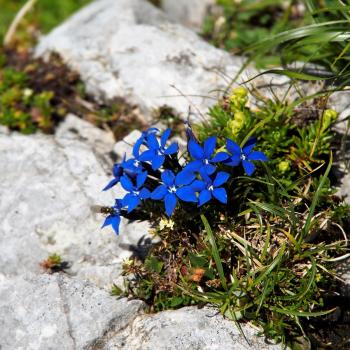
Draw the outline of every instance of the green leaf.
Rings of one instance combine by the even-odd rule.
[[[228,289],[222,263],[220,257],[218,249],[216,243],[214,235],[208,222],[206,218],[203,214],[201,214],[201,218],[204,225],[206,231],[208,235],[209,241],[211,245],[212,251],[212,255],[214,259],[216,266],[220,279],[222,285],[225,290],[229,290]]]
[[[160,273],[162,270],[164,264],[156,258],[154,257],[150,257],[145,260],[145,267],[149,270],[153,272]]]

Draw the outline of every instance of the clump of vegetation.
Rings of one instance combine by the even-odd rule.
[[[0,69],[0,124],[6,125],[12,130],[17,130],[26,134],[30,134],[40,130],[46,133],[52,133],[57,125],[70,112],[102,128],[112,131],[117,140],[128,134],[131,130],[144,127],[144,123],[138,113],[136,108],[127,104],[121,99],[117,99],[109,104],[96,103],[86,92],[78,74],[67,67],[62,61],[58,55],[54,55],[47,61],[32,58],[28,52],[20,53],[11,49],[11,51],[5,51]],[[66,79],[61,79],[63,75]]]
[[[216,11],[207,17],[204,23],[202,33],[203,37],[216,46],[223,48],[235,54],[246,54],[246,49],[252,45],[260,42],[268,37],[300,26],[311,21],[301,8],[301,1],[283,1],[278,0],[270,1],[241,0],[243,1],[221,0],[216,0],[221,11]],[[279,53],[271,50],[255,61],[258,67],[265,67],[269,65],[279,65],[281,62]]]
[[[39,35],[46,33],[60,23],[74,12],[91,1],[92,0],[62,0],[58,1],[48,0],[41,0],[36,2],[35,6],[22,21],[16,33],[14,40],[12,44],[21,49],[31,47]],[[7,31],[15,15],[27,1],[25,0],[0,0],[0,6],[1,10],[0,19],[0,41],[2,42],[5,34]]]
[[[51,273],[61,272],[66,270],[70,267],[69,266],[68,262],[64,261],[63,261],[61,256],[57,254],[53,254],[49,256],[47,256],[49,257],[41,262],[40,261],[40,266],[47,272],[53,274]]]
[[[292,108],[278,101],[265,100],[259,107],[250,106],[246,89],[238,88],[210,109],[208,122],[186,130],[188,137],[188,152],[182,152],[183,162],[176,157],[177,147],[173,144],[166,146],[169,130],[161,136],[161,144],[157,143],[158,129],[149,129],[135,144],[132,158],[114,166],[114,177],[105,189],[109,189],[120,181],[128,193],[123,199],[117,199],[103,225],[111,225],[118,234],[121,217],[146,215],[154,225],[153,234],[160,238],[159,243],[152,247],[145,261],[136,258],[125,263],[124,270],[129,277],[124,294],[145,300],[155,312],[189,305],[215,304],[224,315],[239,325],[239,321],[250,322],[258,326],[268,338],[294,345],[302,336],[305,343],[320,341],[312,319],[323,319],[340,307],[328,302],[337,296],[339,286],[335,271],[338,262],[347,257],[348,242],[345,230],[348,224],[350,208],[337,197],[331,181],[332,151],[334,136],[330,128],[337,114],[326,106],[327,101],[317,102],[322,107],[307,118],[303,119],[307,105]],[[168,218],[162,215],[163,200]],[[209,153],[203,159],[201,151]],[[216,150],[212,147],[215,139],[217,145]],[[120,295],[120,289],[113,294]]]
[[[350,30],[349,4],[345,1],[319,0],[285,1],[259,1],[251,0],[235,1],[217,0],[222,9],[222,16],[209,17],[204,26],[203,35],[217,46],[223,47],[232,52],[246,55],[255,62],[258,67],[263,68],[271,66],[282,66],[292,68],[291,64],[304,62],[295,69],[299,71],[305,71],[309,75],[299,76],[299,79],[320,79],[340,83],[344,86],[348,84],[349,60],[349,48],[348,41]]]

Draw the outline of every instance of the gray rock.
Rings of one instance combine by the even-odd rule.
[[[64,275],[56,274],[57,275],[21,276],[10,278],[2,278],[0,285],[0,349],[5,350],[38,350],[57,349],[74,350],[91,348],[109,332],[118,332],[127,326],[144,307],[142,302],[138,301],[127,302],[125,299],[119,300],[100,289],[85,282],[69,278]]]
[[[147,315],[137,317],[134,322],[123,331],[108,340],[102,350],[122,349],[125,350],[151,350],[155,349],[170,350],[219,350],[223,349],[228,350],[245,350],[250,349],[265,350],[282,349],[281,345],[269,345],[265,343],[263,338],[257,337],[257,331],[253,328],[247,325],[242,324],[242,329],[249,343],[248,344],[237,328],[234,323],[217,314],[217,310],[208,308],[200,309],[192,307],[188,307],[173,311],[169,311],[161,312],[151,316]]]
[[[37,55],[46,56],[53,51],[58,52],[68,64],[79,72],[89,92],[98,98],[108,100],[118,97],[125,98],[127,102],[137,106],[150,117],[152,110],[163,105],[169,105],[186,117],[190,101],[194,106],[191,110],[205,114],[208,106],[214,103],[216,98],[241,68],[243,60],[224,51],[215,48],[198,37],[194,32],[179,25],[171,23],[163,13],[145,0],[98,0],[83,9],[42,39],[36,50]],[[241,79],[246,79],[257,72],[246,70]]]
[[[201,30],[205,18],[210,12],[210,8],[216,4],[216,0],[162,0],[161,6],[167,15],[172,19],[180,23],[197,31]]]
[[[96,156],[94,148],[78,134],[62,132],[67,127],[63,126],[55,137],[42,135],[24,136],[16,133],[0,135],[0,196],[0,271],[7,276],[23,275],[29,272],[37,273],[42,272],[38,263],[52,253],[58,253],[71,264],[70,273],[83,279],[87,279],[99,286],[104,287],[119,280],[123,260],[143,249],[148,230],[148,223],[122,221],[121,233],[118,238],[109,227],[101,231],[103,216],[92,211],[92,205],[112,205],[116,197],[124,195],[120,187],[103,193],[101,189],[108,183],[109,179]],[[109,148],[108,141],[104,147]]]

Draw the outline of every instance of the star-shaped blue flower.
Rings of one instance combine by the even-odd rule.
[[[121,201],[120,199],[116,199],[115,201],[115,205],[113,207],[113,213],[107,216],[101,228],[111,225],[113,229],[118,236],[119,232],[119,227],[121,220],[121,210],[123,206]]]
[[[168,216],[171,216],[176,206],[178,198],[186,202],[197,202],[197,198],[194,190],[188,185],[195,179],[195,175],[186,171],[181,171],[175,176],[171,170],[166,170],[161,174],[161,178],[164,184],[158,186],[151,194],[151,198],[155,200],[163,200],[165,205],[165,209]]]
[[[256,143],[256,138],[250,138],[241,150],[240,146],[237,143],[227,138],[226,149],[231,153],[228,159],[224,163],[230,166],[236,166],[242,163],[244,169],[247,175],[251,176],[255,170],[255,166],[251,161],[267,161],[268,159],[263,152],[259,151],[252,151]]]
[[[149,134],[147,138],[147,145],[149,149],[140,155],[140,161],[150,161],[152,165],[152,169],[155,170],[159,169],[163,164],[165,160],[166,156],[174,154],[178,151],[178,146],[176,143],[172,143],[169,147],[165,147],[171,133],[171,129],[166,129],[163,133],[160,139],[160,145],[157,138],[154,133]]]
[[[202,180],[195,180],[190,186],[194,191],[199,193],[198,206],[201,206],[209,201],[214,197],[215,198],[222,203],[225,204],[227,203],[227,193],[224,187],[220,187],[225,183],[226,183],[230,176],[227,172],[218,172],[214,180],[212,176],[208,176],[204,171],[200,171]]]
[[[126,175],[122,176],[120,181],[123,188],[129,192],[125,196],[122,201],[123,206],[127,206],[128,208],[127,212],[129,213],[133,210],[140,204],[141,200],[148,199],[150,196],[150,191],[146,188],[141,188],[144,184],[148,175],[147,172],[142,172],[136,176],[136,185],[134,185],[131,179]]]
[[[216,144],[216,136],[212,136],[205,140],[203,149],[194,139],[189,140],[188,145],[188,150],[191,156],[194,160],[187,165],[185,169],[189,171],[199,171],[203,168],[208,175],[209,175],[215,172],[216,166],[211,163],[216,163],[225,161],[229,157],[227,153],[223,152],[220,152],[213,156]]]

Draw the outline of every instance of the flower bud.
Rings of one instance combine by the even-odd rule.
[[[323,114],[322,125],[322,130],[326,130],[335,119],[336,121],[336,117],[337,119],[338,114],[335,110],[331,109],[326,109]]]

